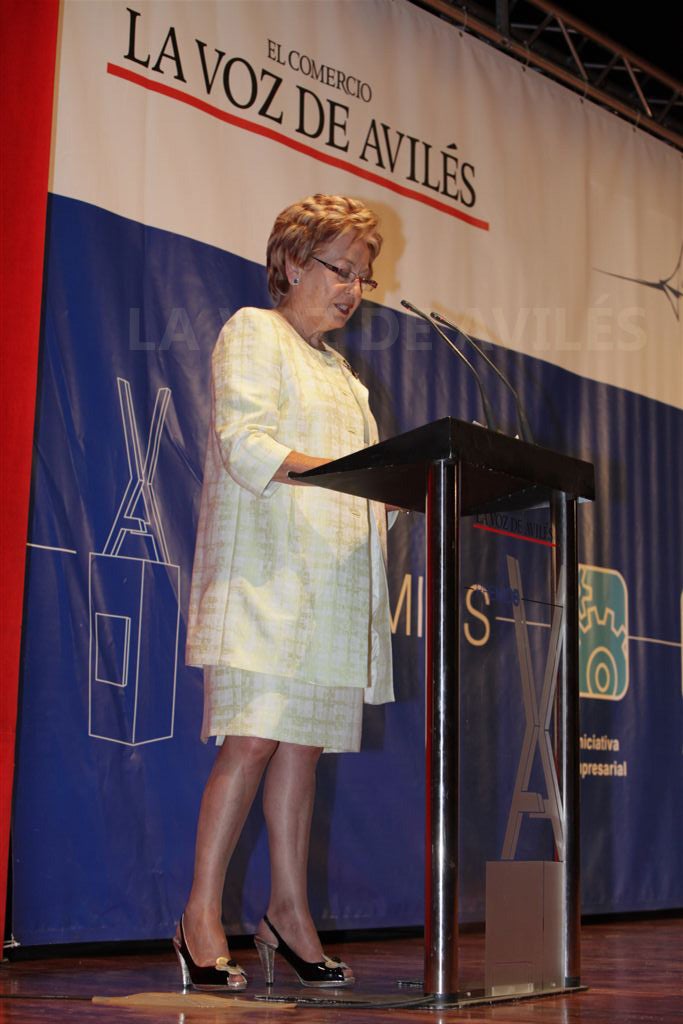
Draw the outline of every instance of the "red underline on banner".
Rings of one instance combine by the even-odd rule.
[[[505,530],[492,527],[482,524],[474,524],[474,528],[507,536],[516,538],[528,542],[556,548],[556,543],[536,538]]]
[[[445,204],[435,199],[393,182],[349,162],[322,152],[267,127],[229,113],[198,98],[162,83],[150,79],[109,62],[106,67],[108,73],[152,91],[187,104],[224,122],[279,143],[321,162],[345,171],[388,189],[405,197],[422,203],[480,229],[488,231],[490,227],[489,223]]]

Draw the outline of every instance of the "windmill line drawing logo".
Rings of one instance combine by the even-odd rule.
[[[674,282],[675,277],[681,272],[683,257],[683,245],[682,243],[677,263],[668,277],[652,280],[638,278],[596,268],[601,274],[661,291],[668,300],[677,322],[680,318],[679,303],[683,293],[683,277]]]
[[[170,558],[154,486],[163,427],[171,397],[170,388],[158,389],[144,455],[135,419],[130,384],[126,379],[117,378],[118,392],[129,477],[102,551],[89,553],[89,736],[132,747],[173,737],[180,614],[180,569]]]

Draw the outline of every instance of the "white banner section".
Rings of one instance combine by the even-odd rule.
[[[193,2],[64,2],[59,59],[51,190],[146,224],[191,237],[263,264],[267,237],[276,213],[291,202],[312,192],[343,192],[363,198],[381,214],[387,245],[376,268],[379,303],[397,309],[403,295],[425,310],[437,309],[474,334],[581,374],[683,408],[683,326],[680,318],[683,234],[683,164],[680,153],[403,0],[312,0]]]

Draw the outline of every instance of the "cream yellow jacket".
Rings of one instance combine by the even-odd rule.
[[[290,677],[318,685],[364,687],[366,703],[393,701],[390,619],[385,567],[386,515],[383,506],[321,488],[273,483],[271,477],[291,450],[335,459],[378,441],[377,428],[368,403],[368,394],[341,356],[328,347],[323,352],[310,347],[276,311],[244,308],[223,327],[212,356],[211,418],[193,572],[188,626],[187,663],[195,665],[224,664],[255,672]]]

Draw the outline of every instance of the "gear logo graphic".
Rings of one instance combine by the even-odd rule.
[[[616,701],[624,698],[629,686],[628,635],[628,594],[625,580],[618,571],[589,565],[579,565],[579,691],[581,697]]]

